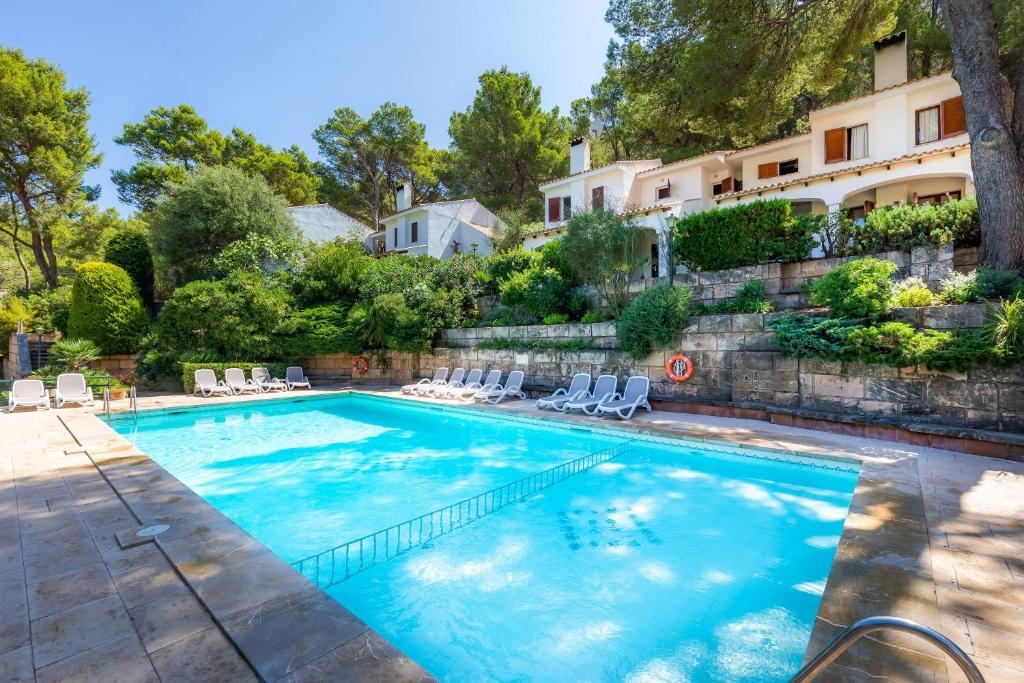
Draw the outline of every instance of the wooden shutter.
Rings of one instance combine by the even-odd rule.
[[[548,199],[548,222],[555,222],[561,219],[561,197],[553,197]]]
[[[722,193],[727,193],[733,191],[733,181],[732,177],[726,177],[721,181]]]
[[[825,163],[834,163],[844,161],[848,159],[847,146],[847,129],[844,127],[825,130]]]
[[[946,100],[940,103],[940,123],[941,137],[946,138],[966,132],[966,125],[965,116],[962,103],[962,97],[959,96]]]
[[[776,177],[779,175],[779,166],[778,162],[771,162],[758,165],[758,178],[761,179]]]
[[[602,186],[592,188],[592,208],[595,210],[603,210],[604,206],[604,187]]]

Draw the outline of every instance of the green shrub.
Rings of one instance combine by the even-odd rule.
[[[631,282],[643,269],[649,259],[642,248],[643,232],[635,218],[619,215],[609,211],[579,211],[572,214],[567,223],[565,236],[561,238],[561,254],[579,280],[595,289],[599,299],[608,309],[613,317],[617,317],[629,303]]]
[[[224,379],[224,371],[228,368],[239,368],[245,373],[246,377],[250,377],[252,369],[258,367],[266,367],[272,376],[283,379],[285,375],[286,364],[274,362],[182,362],[181,367],[181,377],[183,388],[186,393],[192,393],[195,389],[195,371],[201,369],[213,369],[219,381]]]
[[[579,278],[566,258],[564,250],[564,240],[560,238],[545,243],[540,250],[540,265],[546,268],[553,268],[558,272],[564,282],[570,287],[574,287],[580,284]]]
[[[885,322],[877,325],[853,328],[846,339],[847,356],[872,363],[882,363],[897,367],[904,367],[920,363],[929,355],[949,345],[953,337],[953,333],[930,330],[918,331],[908,324],[897,322]]]
[[[19,321],[22,321],[23,329],[27,332],[33,330],[33,316],[23,301],[15,297],[11,297],[4,303],[0,305],[0,335],[4,340],[9,335],[17,331]]]
[[[818,225],[812,220],[793,218],[790,201],[779,199],[753,202],[726,208],[718,208],[686,216],[678,222],[675,231],[676,252],[691,270],[701,271],[718,270],[778,261],[793,261],[807,258],[816,244],[814,236]]]
[[[486,313],[481,321],[481,326],[498,327],[530,325],[537,324],[538,318],[527,313],[518,307],[496,306]]]
[[[296,298],[305,305],[352,301],[358,296],[364,275],[372,265],[372,258],[364,254],[364,244],[354,240],[336,240],[316,248],[309,256],[304,266],[295,277],[294,287]]]
[[[977,285],[979,297],[986,299],[995,299],[1009,297],[1014,294],[1017,288],[1022,284],[1020,276],[1016,270],[997,268],[982,264],[977,270]]]
[[[138,350],[148,327],[148,318],[134,283],[123,269],[110,263],[92,262],[79,266],[73,283],[72,296],[68,325],[68,335],[74,338],[88,339],[95,343],[105,355],[132,353]]]
[[[217,277],[223,277],[232,271],[244,270],[269,274],[294,267],[298,259],[301,246],[299,241],[291,237],[282,238],[255,233],[251,233],[243,238],[230,243],[214,258],[210,274]]]
[[[50,334],[57,331],[66,336],[72,296],[72,285],[68,284],[54,289],[46,289],[30,295],[26,300],[26,304],[32,315],[32,323],[33,329],[42,329]]]
[[[692,305],[693,314],[697,315],[714,314],[738,314],[767,313],[774,310],[774,305],[768,298],[763,281],[750,281],[741,287],[734,298],[728,301],[709,304],[702,302],[697,302]]]
[[[848,352],[846,341],[851,331],[861,325],[855,321],[840,319],[832,319],[806,315],[786,315],[772,322],[775,343],[789,355],[798,358],[817,358],[827,360],[846,360]]]
[[[475,347],[481,349],[504,350],[537,350],[570,351],[568,352],[590,350],[594,348],[592,340],[586,339],[557,340],[543,339],[519,339],[507,338],[493,338],[479,342]]]
[[[281,339],[279,353],[281,357],[296,359],[309,358],[319,355],[342,353],[357,353],[361,351],[358,342],[353,336],[347,324],[347,320],[350,308],[343,304],[325,304],[298,311],[293,314],[294,331],[291,335]]]
[[[148,310],[152,310],[154,303],[154,263],[147,239],[141,231],[134,229],[129,229],[118,233],[111,237],[104,250],[104,260],[120,267],[126,271],[135,285],[144,304]]]
[[[514,273],[500,283],[499,290],[502,304],[509,307],[519,307],[528,314],[539,318],[562,311],[568,302],[569,294],[568,288],[557,270],[553,268],[534,267],[527,270]]]
[[[665,285],[656,285],[640,294],[623,312],[618,321],[617,332],[620,348],[636,359],[644,358],[657,348],[670,345],[678,336],[689,318],[692,291],[685,287],[669,287]]]
[[[49,363],[60,368],[62,372],[77,372],[86,367],[92,362],[98,360],[101,355],[100,350],[92,341],[85,339],[63,339],[52,345],[49,350]]]
[[[977,270],[967,274],[955,272],[941,281],[941,288],[938,296],[941,301],[948,304],[964,304],[980,300],[981,294],[977,279]]]
[[[957,246],[974,246],[980,243],[980,226],[976,198],[948,201],[940,205],[932,204],[913,205],[899,204],[877,208],[868,213],[862,226],[855,228],[854,248],[857,253],[875,253],[894,250],[907,251],[916,246],[946,244],[952,242]]]
[[[828,273],[813,284],[811,292],[811,304],[818,306],[827,306],[834,318],[865,318],[874,319],[886,313],[891,306],[892,292],[892,275],[897,268],[893,263],[873,258],[861,258],[847,263]]]
[[[597,311],[588,311],[581,318],[580,322],[586,324],[600,323],[604,321],[605,317],[601,313]]]
[[[991,320],[985,329],[985,334],[998,352],[1002,354],[1024,354],[1024,298],[1017,296],[1010,300],[1001,302],[998,306],[989,306],[988,314]]]
[[[542,320],[542,324],[548,325],[566,324],[569,320],[569,316],[565,314],[555,313],[545,316]]]
[[[497,294],[500,283],[507,279],[513,274],[527,270],[535,266],[540,259],[540,255],[536,252],[525,250],[521,245],[517,248],[495,253],[485,259],[485,271],[489,277],[492,284],[492,294]]]
[[[929,306],[933,304],[934,296],[931,291],[920,278],[912,277],[896,282],[893,286],[892,306],[897,307],[916,307]]]

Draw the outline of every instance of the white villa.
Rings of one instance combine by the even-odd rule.
[[[719,151],[664,165],[657,159],[616,162],[592,169],[588,139],[574,140],[570,152],[570,175],[539,186],[545,197],[545,229],[525,239],[524,246],[531,250],[557,237],[563,230],[570,211],[601,207],[635,215],[646,230],[651,259],[644,278],[663,276],[667,268],[664,245],[665,218],[763,199],[784,198],[791,200],[795,211],[819,214],[841,209],[856,219],[876,207],[899,203],[941,202],[974,194],[969,144],[958,83],[947,73],[908,82],[906,35],[902,32],[875,42],[874,92],[810,112],[808,133],[745,149]]]
[[[375,255],[408,254],[424,254],[440,259],[446,259],[457,253],[475,252],[481,255],[491,254],[493,229],[500,224],[499,219],[475,199],[456,200],[412,205],[412,185],[407,183],[397,192],[396,213],[380,220],[384,228],[366,237],[367,248]]]

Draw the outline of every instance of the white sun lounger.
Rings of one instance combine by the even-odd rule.
[[[525,394],[522,390],[522,383],[524,379],[524,373],[521,371],[514,371],[510,373],[508,378],[504,385],[497,385],[478,399],[489,403],[496,404],[508,397],[514,397],[522,399],[526,398]]]
[[[445,387],[434,392],[435,397],[447,399],[453,399],[459,396],[459,392],[467,390],[478,390],[482,385],[480,381],[483,375],[482,369],[474,368],[466,375],[465,380],[456,385],[450,383]]]
[[[501,375],[501,370],[491,370],[481,384],[474,388],[468,386],[463,390],[456,390],[455,394],[457,398],[468,400],[473,400],[486,394],[496,387],[500,385]]]
[[[537,399],[536,404],[537,409],[552,408],[556,410],[562,410],[563,404],[572,399],[580,397],[581,395],[589,393],[591,377],[589,373],[578,373],[574,375],[568,388],[558,388],[553,394]]]
[[[569,400],[562,404],[562,411],[567,413],[576,410],[580,410],[589,415],[596,414],[597,406],[603,402],[611,400],[616,396],[617,378],[613,375],[600,375],[595,383],[593,391],[577,398]]]
[[[233,393],[230,387],[226,385],[224,381],[218,381],[215,372],[211,369],[200,369],[195,371],[195,379],[194,394],[200,392],[205,398],[215,394],[231,394]]]
[[[443,391],[450,387],[459,387],[463,385],[463,380],[466,374],[465,368],[460,367],[453,370],[450,379],[446,383],[425,385],[422,390],[415,390],[422,395],[428,395],[439,396],[439,392]]]
[[[432,378],[423,378],[417,383],[406,385],[401,388],[401,393],[411,393],[421,391],[417,387],[428,388],[424,385],[440,385],[445,383],[448,375],[448,367],[437,367]]]
[[[93,405],[93,393],[88,387],[84,375],[80,373],[64,373],[57,376],[55,395],[56,408],[61,408],[66,403],[77,403],[81,405]]]
[[[276,378],[272,378],[271,374],[267,368],[258,367],[251,370],[252,381],[264,391],[267,392],[275,390],[283,391],[287,391],[287,386],[285,382]]]
[[[236,394],[240,394],[249,392],[262,393],[262,389],[257,383],[250,379],[248,381],[245,377],[244,371],[239,368],[227,368],[225,371],[225,384]]]
[[[599,404],[596,409],[596,414],[615,414],[624,419],[630,419],[638,407],[644,407],[648,412],[652,410],[648,400],[650,382],[648,377],[640,376],[632,376],[628,380],[625,388],[621,396],[614,395],[612,399]]]
[[[285,383],[289,391],[297,387],[311,388],[311,383],[305,375],[303,369],[298,366],[290,366],[286,368]]]
[[[19,407],[41,406],[50,409],[50,401],[42,380],[36,379],[21,379],[13,382],[9,396],[8,408],[10,412]]]

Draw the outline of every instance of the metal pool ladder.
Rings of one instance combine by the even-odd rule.
[[[964,651],[948,638],[935,630],[905,619],[888,616],[876,616],[860,620],[849,627],[829,644],[794,676],[788,683],[808,683],[812,681],[854,644],[862,638],[874,632],[890,629],[911,634],[930,642],[955,661],[970,683],[985,683],[983,676],[972,660]]]

